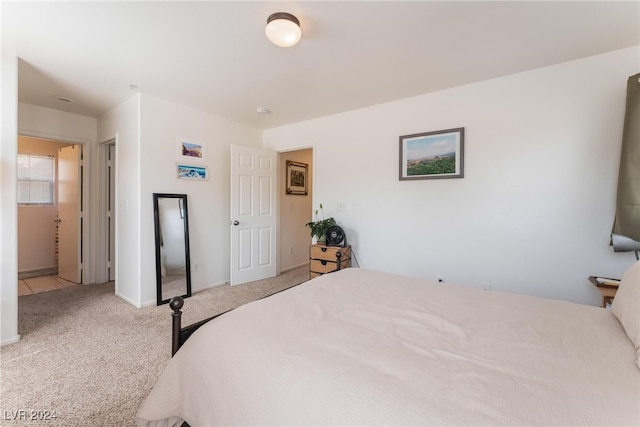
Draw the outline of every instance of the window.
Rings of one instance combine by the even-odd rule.
[[[54,183],[55,177],[54,164],[55,158],[51,156],[18,154],[17,158],[18,164],[18,188],[17,195],[18,203],[25,204],[54,204]]]

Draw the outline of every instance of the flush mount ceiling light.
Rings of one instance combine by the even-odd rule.
[[[302,35],[299,21],[294,15],[284,12],[278,12],[269,16],[267,20],[267,25],[265,31],[267,37],[274,45],[281,47],[291,47],[298,43]]]

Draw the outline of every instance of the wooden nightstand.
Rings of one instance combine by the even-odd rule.
[[[310,245],[310,279],[321,275],[327,273],[350,267],[351,263],[351,247],[348,245],[344,247],[340,246],[327,246],[323,244]]]
[[[590,276],[589,279],[597,288],[601,294],[603,299],[601,306],[606,308],[607,304],[611,304],[613,300],[618,289],[619,280],[615,279],[605,278],[593,276]]]

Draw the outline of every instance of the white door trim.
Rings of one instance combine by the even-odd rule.
[[[107,270],[107,250],[109,239],[108,233],[107,202],[107,193],[109,189],[107,181],[107,167],[109,146],[113,145],[117,147],[117,135],[113,137],[97,143],[96,148],[96,171],[94,175],[96,178],[96,196],[94,201],[95,207],[95,236],[96,240],[94,248],[95,272],[95,279],[96,283],[104,283],[109,281]],[[116,159],[112,157],[113,172],[117,178],[117,167]],[[115,207],[112,207],[112,215],[116,214]],[[115,190],[117,195],[117,179],[115,181]],[[117,199],[114,195],[114,204]]]

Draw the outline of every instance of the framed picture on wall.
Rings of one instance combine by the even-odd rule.
[[[308,166],[307,164],[286,160],[286,194],[295,195],[308,195]]]
[[[178,179],[195,180],[208,180],[208,170],[207,166],[197,165],[190,165],[179,163],[176,164],[177,176]]]
[[[464,127],[445,130],[399,136],[399,180],[412,180],[446,178],[462,178],[464,174]]]
[[[177,144],[178,150],[178,157],[181,161],[193,163],[194,162],[200,163],[205,161],[205,149],[204,144],[198,142],[192,141],[182,138],[178,138]]]

